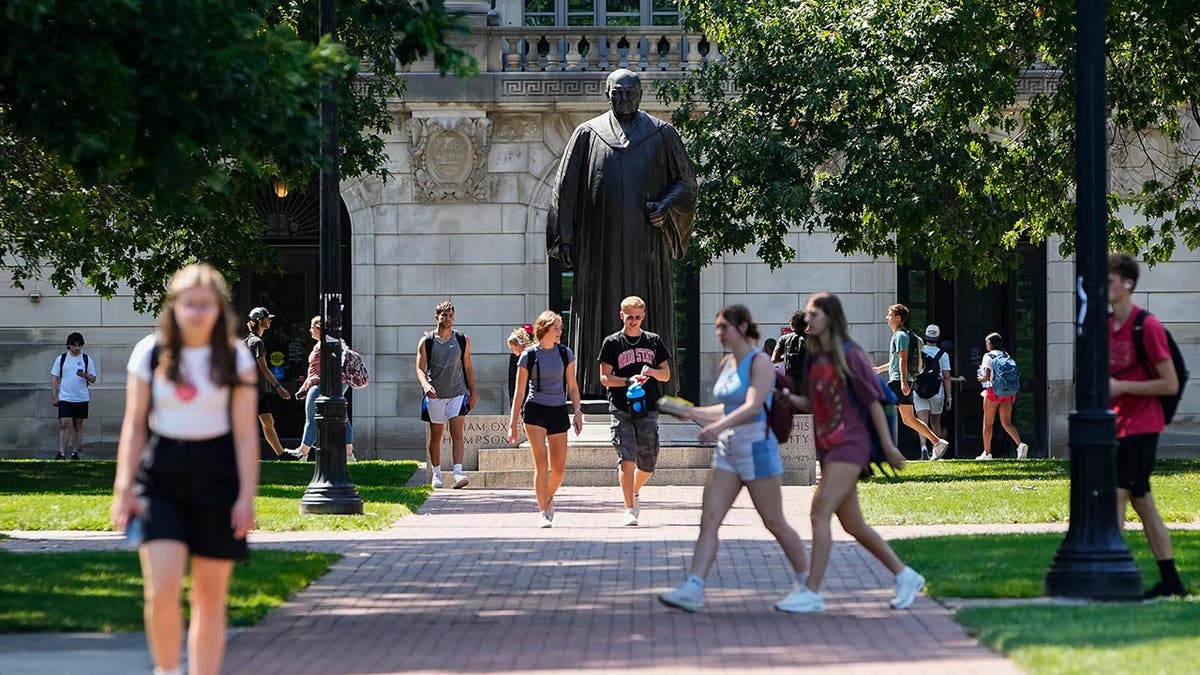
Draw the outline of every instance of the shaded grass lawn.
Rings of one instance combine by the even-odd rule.
[[[142,580],[137,554],[133,551],[37,553],[15,553],[0,550],[0,633],[90,631],[110,632],[143,630]],[[254,549],[248,560],[236,565],[231,584],[228,615],[231,627],[255,624],[271,609],[281,604],[324,573],[340,556],[334,554]]]
[[[411,461],[394,462],[374,461],[353,463],[349,468],[350,477],[364,502],[364,516],[299,515],[299,501],[313,474],[315,464],[299,462],[262,462],[259,492],[256,501],[258,529],[266,531],[335,530],[381,530],[418,509],[430,493],[430,486],[403,487],[419,465]],[[0,464],[0,530],[110,530],[109,517],[115,462],[102,460],[62,462],[31,460],[2,460]]]
[[[1197,668],[1196,654],[1200,652],[1200,598],[1193,597],[1144,603],[1095,603],[1077,606],[970,607],[956,610],[955,619],[985,644],[1013,659],[1021,668],[1032,673],[1121,673],[1125,672],[1194,673]],[[1031,534],[940,537],[891,541],[898,554],[930,580],[926,590],[933,596],[975,598],[1002,597],[1028,598],[1041,596],[1043,579],[1063,538],[1063,534]],[[1174,553],[1183,578],[1193,595],[1200,589],[1200,531],[1173,531]],[[1147,587],[1159,581],[1157,568],[1141,532],[1126,532],[1126,538]]]
[[[873,525],[914,525],[960,523],[1025,523],[1066,522],[1069,517],[1069,463],[1065,460],[995,460],[987,462],[969,460],[934,461],[910,461],[894,483],[878,477],[859,485],[861,504],[866,520]],[[1200,460],[1164,459],[1158,461],[1151,483],[1160,511],[1167,522],[1200,522]],[[1131,508],[1128,513],[1129,520],[1137,521]]]

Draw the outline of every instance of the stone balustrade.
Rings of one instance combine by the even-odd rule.
[[[724,59],[717,45],[704,36],[687,34],[677,27],[631,27],[609,26],[560,28],[532,27],[493,28],[488,30],[487,72],[605,72],[618,68],[642,71],[681,72],[694,68],[707,61]]]

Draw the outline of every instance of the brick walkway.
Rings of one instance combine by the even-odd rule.
[[[554,529],[537,530],[532,493],[514,490],[438,490],[418,513],[384,532],[318,543],[307,533],[256,536],[256,542],[339,550],[346,555],[328,574],[256,626],[233,635],[225,663],[228,673],[532,672],[726,672],[823,670],[867,673],[886,666],[891,672],[1019,673],[1013,665],[967,637],[942,606],[922,596],[908,612],[888,609],[891,580],[885,569],[843,535],[835,546],[825,591],[828,610],[819,616],[790,616],[773,611],[772,605],[790,585],[790,572],[779,548],[761,525],[745,493],[738,499],[722,530],[722,548],[710,579],[705,612],[692,615],[662,607],[654,595],[675,585],[683,575],[697,531],[700,488],[648,487],[644,492],[641,527],[622,528],[615,488],[564,488],[557,499]],[[810,488],[785,488],[790,519],[808,540],[807,510]]]

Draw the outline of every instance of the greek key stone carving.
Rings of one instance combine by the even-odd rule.
[[[604,79],[532,78],[510,78],[501,80],[500,84],[502,97],[530,98],[579,97],[591,97],[600,100],[603,95]]]
[[[488,201],[487,160],[492,120],[485,118],[413,118],[408,122],[412,140],[411,151],[414,181],[414,199],[418,202],[467,201]]]

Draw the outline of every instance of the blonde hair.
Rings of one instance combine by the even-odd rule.
[[[645,301],[641,298],[637,296],[628,296],[621,301],[620,307],[622,311],[636,308],[645,309],[646,305]]]
[[[533,337],[526,331],[524,327],[516,327],[508,337],[508,344],[517,344],[523,347],[529,347],[534,341]]]
[[[539,341],[544,336],[557,321],[561,320],[561,316],[552,310],[546,310],[539,314],[534,323],[535,337]]]

